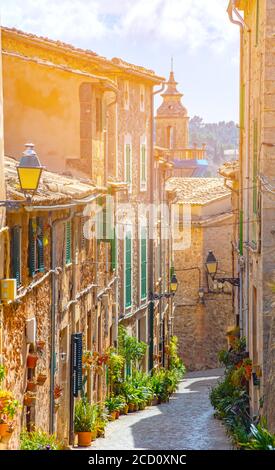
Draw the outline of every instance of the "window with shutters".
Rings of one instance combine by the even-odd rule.
[[[145,87],[142,83],[140,86],[140,111],[143,112],[144,112],[145,108]]]
[[[72,225],[71,221],[67,221],[65,227],[65,256],[66,264],[70,264],[72,261]]]
[[[125,110],[129,110],[129,81],[124,81],[124,90],[123,94],[124,108]]]
[[[29,248],[28,252],[29,264],[29,275],[33,277],[37,272],[44,272],[44,222],[42,217],[34,217],[29,220]]]
[[[147,297],[147,229],[146,225],[142,225],[144,226],[141,226],[140,235],[140,294],[141,300],[145,300]]]
[[[22,273],[21,269],[22,263],[21,259],[22,253],[21,245],[22,235],[22,230],[20,226],[16,226],[11,228],[11,277],[16,280],[17,286],[18,288],[21,284],[22,278],[21,279]]]
[[[132,303],[132,234],[131,230],[127,229],[125,236],[124,245],[124,276],[125,308],[127,308],[131,307]]]
[[[140,190],[144,192],[147,188],[147,157],[146,138],[144,137],[141,138],[140,151]]]
[[[125,180],[128,184],[129,182],[129,189],[131,192],[132,178],[132,148],[131,143],[126,141],[125,146],[125,176],[124,174]]]

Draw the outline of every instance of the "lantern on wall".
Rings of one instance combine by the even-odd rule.
[[[25,193],[31,192],[34,193],[37,191],[39,184],[42,172],[45,167],[42,166],[36,153],[34,149],[34,144],[28,143],[24,145],[26,148],[23,154],[17,167],[17,171],[21,190]]]

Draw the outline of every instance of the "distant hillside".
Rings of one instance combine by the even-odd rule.
[[[204,123],[202,118],[198,116],[194,116],[190,121],[189,128],[189,142],[191,147],[195,144],[201,146],[204,142],[207,146],[207,154],[209,162],[209,167],[208,176],[215,176],[219,167],[225,161],[229,159],[235,159],[238,147],[239,133],[237,126],[233,121],[227,122],[224,121],[216,123]],[[227,150],[233,150],[230,152]]]

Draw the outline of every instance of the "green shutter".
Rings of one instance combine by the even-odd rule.
[[[43,218],[38,216],[37,221],[37,241],[36,239],[37,244],[38,264],[38,271],[40,272],[44,272],[44,245],[43,241],[44,237],[44,227]]]
[[[125,151],[126,151],[125,166],[126,164],[125,170],[125,174],[126,182],[131,183],[131,148],[130,144],[126,144]]]
[[[125,307],[127,308],[131,306],[132,302],[132,243],[131,232],[127,232],[126,234],[125,241]]]
[[[111,268],[114,272],[116,270],[117,262],[117,243],[116,230],[114,229],[113,233],[113,237],[110,241],[111,245]]]
[[[85,217],[81,217],[80,226],[80,231],[81,231],[79,235],[79,244],[80,250],[84,250],[86,246],[85,242],[86,240],[84,233],[85,219]]]
[[[142,300],[146,298],[147,296],[147,232],[146,227],[142,227],[141,232],[141,239],[140,243],[141,255],[141,264],[140,268],[141,278],[141,298]]]
[[[16,226],[12,228],[11,233],[11,252],[12,274],[12,278],[17,280],[16,281],[17,285],[18,288],[21,284],[21,227]]]
[[[142,144],[141,147],[141,181],[142,183],[146,183],[146,148],[145,144]]]
[[[65,252],[66,258],[66,264],[70,264],[71,262],[71,244],[72,226],[71,221],[67,221],[69,222],[66,222],[66,254]]]
[[[29,275],[33,277],[35,275],[36,269],[36,230],[37,230],[36,226],[37,226],[35,218],[31,218],[29,221],[29,240],[28,259],[29,271]]]

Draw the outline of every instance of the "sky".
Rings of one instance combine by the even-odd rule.
[[[159,75],[168,77],[173,55],[175,77],[179,83],[178,88],[184,94],[183,101],[188,110],[190,116],[199,115],[207,122],[227,121],[231,120],[238,121],[239,57],[239,29],[229,21],[226,11],[229,0],[25,0],[0,0],[1,10],[1,22],[3,26],[15,27],[24,31],[59,40],[93,51],[108,58],[120,57],[127,61],[153,69]]]

